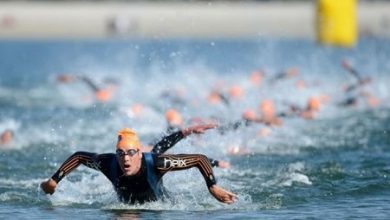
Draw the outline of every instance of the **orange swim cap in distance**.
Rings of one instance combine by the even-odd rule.
[[[173,109],[168,109],[165,114],[166,119],[169,124],[178,126],[182,126],[183,122],[182,116],[181,115],[177,110]]]

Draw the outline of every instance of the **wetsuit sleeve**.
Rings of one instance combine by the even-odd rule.
[[[185,170],[193,167],[197,167],[203,176],[205,180],[208,187],[210,187],[216,183],[216,179],[215,179],[209,159],[205,156],[200,154],[178,154],[176,155],[158,155],[156,158],[156,163],[157,169],[160,173],[162,175],[170,171]]]
[[[61,181],[64,177],[75,169],[81,164],[93,169],[98,170],[100,169],[99,163],[97,159],[98,154],[87,152],[76,152],[65,161],[57,171],[51,178],[57,183]]]
[[[150,151],[157,154],[161,154],[167,151],[168,150],[177,143],[185,137],[181,131],[177,131],[177,132],[165,137],[156,144],[154,145],[152,151]]]

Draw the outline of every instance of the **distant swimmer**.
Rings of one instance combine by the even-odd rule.
[[[81,164],[101,172],[111,181],[120,201],[131,204],[138,203],[143,203],[163,199],[167,196],[166,191],[162,183],[162,177],[167,173],[171,171],[182,170],[197,167],[205,180],[209,191],[218,201],[229,204],[233,204],[238,196],[220,187],[216,183],[216,179],[213,173],[211,165],[207,157],[200,154],[167,154],[145,153],[141,153],[141,144],[136,133],[131,129],[126,128],[118,131],[118,139],[116,147],[116,153],[99,154],[88,152],[76,152],[66,160],[50,179],[41,183],[41,187],[44,192],[48,194],[53,194],[59,182],[67,175],[75,169]]]
[[[243,98],[245,94],[243,88],[241,86],[237,85],[234,85],[229,88],[229,96],[231,100],[239,100]]]
[[[344,59],[345,60],[342,60],[341,66],[357,80],[357,82],[350,85],[345,86],[344,91],[347,92],[351,92],[362,87],[363,86],[371,83],[372,81],[371,77],[365,77],[363,78],[359,72],[355,69],[352,66],[348,60]]]
[[[91,79],[85,76],[72,75],[64,74],[65,75],[60,75],[57,77],[57,81],[61,83],[68,83],[73,82],[77,80],[78,81],[84,82],[94,93],[97,100],[101,102],[106,102],[112,99],[113,94],[115,91],[117,84],[118,83],[114,80],[107,80],[108,84],[105,88],[101,88],[94,83]]]
[[[227,131],[232,130],[236,130],[245,127],[247,127],[255,123],[262,124],[269,126],[281,126],[282,122],[281,118],[275,113],[275,108],[273,102],[270,100],[263,100],[260,105],[260,116],[258,116],[254,110],[250,109],[245,110],[242,115],[242,119],[235,122],[233,122],[220,126],[217,128],[220,133],[223,134]],[[270,133],[270,129],[263,129],[258,133],[262,136],[266,136]]]
[[[352,66],[348,60],[344,59],[341,64],[344,69],[348,71],[357,81],[355,83],[348,85],[344,86],[343,91],[348,94],[346,95],[349,96],[342,101],[338,104],[338,105],[342,107],[357,106],[359,102],[360,99],[365,99],[365,100],[369,107],[377,107],[379,104],[379,99],[373,94],[364,90],[364,86],[365,86],[372,83],[372,78],[370,77],[365,77],[363,78],[359,72],[355,69]]]
[[[282,124],[282,120],[276,115],[275,110],[276,112],[275,107],[272,101],[272,100],[267,99],[262,101],[259,107],[260,111],[260,117],[257,116],[252,113],[246,113],[245,119],[251,122],[261,123],[268,126],[281,126]]]
[[[218,130],[220,134],[225,134],[227,131],[236,130],[252,125],[255,120],[256,122],[256,113],[254,110],[250,109],[247,109],[243,112],[242,117],[242,118],[236,121],[227,123],[217,127],[217,131]]]
[[[165,113],[165,118],[167,122],[168,125],[167,130],[170,134],[170,132],[180,130],[184,125],[184,121],[182,116],[176,109],[172,108],[169,108]]]
[[[254,86],[257,87],[261,86],[261,85],[263,81],[264,75],[265,77],[265,72],[262,70],[256,70],[254,71],[250,74],[249,79],[250,83]]]
[[[283,79],[285,79],[295,77],[299,75],[299,68],[297,67],[291,67],[286,70],[282,71],[282,72],[275,75],[274,77],[270,78],[270,82],[273,83],[274,83]]]
[[[365,101],[369,108],[374,108],[378,106],[379,106],[380,102],[378,98],[371,93],[366,91],[362,91],[355,95],[350,95],[346,98],[337,104],[340,107],[357,107],[362,100]]]
[[[296,116],[301,117],[308,120],[311,120],[315,118],[317,113],[320,111],[320,106],[321,108],[322,103],[326,103],[329,99],[327,95],[322,95],[317,97],[313,96],[308,99],[306,107],[304,108],[294,105],[289,104],[289,110],[278,115],[281,117],[294,117]]]
[[[220,91],[216,90],[212,90],[209,94],[207,98],[207,101],[211,104],[219,104],[221,103],[227,106],[231,105],[230,104],[230,101],[228,97]]]
[[[308,100],[308,102],[306,108],[302,111],[301,111],[299,115],[303,118],[309,120],[314,119],[316,116],[317,112],[321,111],[320,110],[321,102],[319,98],[317,97],[310,97]]]
[[[0,140],[1,145],[6,145],[10,143],[13,139],[14,135],[14,133],[11,129],[7,129],[5,130],[1,133]]]

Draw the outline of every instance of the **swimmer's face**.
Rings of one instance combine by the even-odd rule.
[[[131,176],[137,174],[139,171],[141,166],[142,154],[139,147],[135,147],[128,145],[120,145],[122,146],[117,146],[116,154],[118,161],[119,165],[125,176]]]

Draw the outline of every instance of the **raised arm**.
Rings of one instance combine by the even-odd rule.
[[[164,153],[172,147],[177,143],[184,138],[182,131],[177,131],[165,137],[153,146],[153,149],[150,151],[157,154],[161,154]]]
[[[206,130],[211,129],[216,127],[216,124],[206,124],[202,125],[198,125],[189,127],[176,132],[170,135],[165,137],[156,144],[153,147],[153,148],[151,152],[158,154],[160,154],[164,153],[172,147],[181,140],[186,137],[192,134],[203,134]]]
[[[95,158],[97,154],[88,152],[76,152],[65,161],[52,177],[48,180],[41,183],[41,187],[44,192],[48,194],[53,194],[58,183],[67,175],[75,169],[81,164],[94,169],[99,170],[99,165],[95,162],[94,158]]]
[[[236,198],[236,195],[216,185],[216,182],[209,159],[205,156],[200,154],[179,154],[175,155],[157,155],[156,162],[157,170],[163,175],[169,171],[173,171],[189,169],[195,167],[197,167],[201,173],[205,181],[210,193],[218,200],[222,202],[230,204],[234,202]]]

